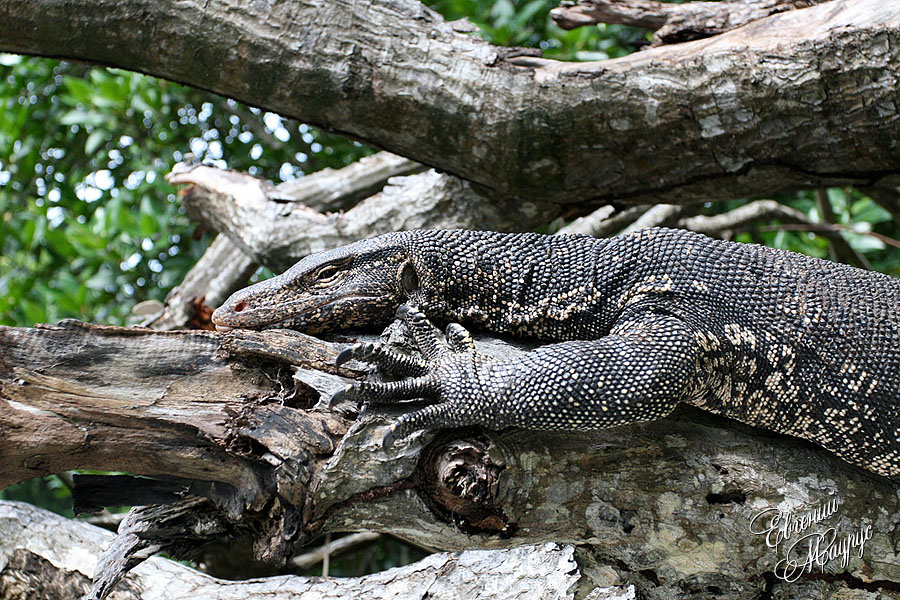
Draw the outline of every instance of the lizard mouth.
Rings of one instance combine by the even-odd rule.
[[[233,310],[236,314],[231,325],[215,323],[216,331],[225,332],[240,328],[258,330],[273,328],[283,324],[294,325],[296,321],[314,312],[344,300],[370,300],[379,298],[378,296],[354,294],[346,294],[303,308],[298,311],[291,311],[288,315],[276,320],[265,320],[257,318],[264,314],[267,309],[256,309],[255,311],[243,312],[244,308],[239,308],[241,303],[237,304]],[[248,319],[254,321],[250,326],[240,322]]]

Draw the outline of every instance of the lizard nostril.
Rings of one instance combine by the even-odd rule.
[[[236,312],[240,312],[246,309],[248,304],[246,301],[241,301],[234,306],[233,309]]]

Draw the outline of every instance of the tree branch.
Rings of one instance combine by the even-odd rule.
[[[346,212],[337,214],[322,214],[299,203],[278,201],[282,190],[273,190],[264,182],[249,175],[203,166],[174,171],[167,177],[170,182],[189,186],[184,196],[185,205],[194,216],[229,236],[246,254],[276,271],[284,270],[309,253],[336,247],[366,237],[391,231],[420,228],[472,228],[501,230],[532,229],[552,219],[559,211],[559,207],[538,202],[494,199],[491,203],[474,187],[456,177],[429,172],[394,179],[380,192],[367,198]],[[343,169],[333,175],[343,174]]]
[[[239,582],[214,579],[178,563],[160,558],[152,558],[134,570],[127,585],[117,590],[116,599],[135,600],[151,596],[163,600],[194,598],[240,600],[260,599],[285,600],[308,596],[324,600],[352,597],[359,600],[383,599],[387,588],[397,600],[421,598],[423,588],[434,600],[451,600],[459,597],[460,590],[470,590],[466,597],[475,600],[495,599],[498,589],[512,596],[526,595],[537,600],[555,600],[572,597],[566,590],[584,577],[575,561],[572,547],[546,544],[518,549],[436,554],[414,564],[367,576],[352,578],[312,578],[289,576]],[[40,598],[44,600],[72,600],[87,591],[95,558],[110,541],[112,534],[84,523],[70,520],[24,503],[0,501],[0,598]],[[598,597],[610,600],[635,600],[634,587],[607,587],[597,589]]]
[[[607,205],[584,217],[580,217],[555,233],[562,234],[583,234],[598,237],[607,237],[618,233],[633,223],[650,208],[645,205],[632,206],[616,212],[612,206]]]
[[[310,406],[346,381],[338,373],[360,377],[360,370],[334,369],[332,360],[341,347],[290,331],[169,333],[71,324],[37,329],[0,328],[0,434],[7,443],[0,447],[2,484],[80,466],[154,476],[131,488],[135,494],[177,492],[180,499],[169,505],[136,509],[123,524],[98,573],[98,589],[108,591],[123,573],[155,550],[183,556],[217,536],[252,535],[258,556],[282,560],[293,547],[326,532],[362,530],[390,533],[433,548],[509,547],[555,541],[584,547],[583,561],[606,565],[599,571],[652,597],[695,597],[709,586],[721,587],[723,599],[759,597],[779,556],[748,531],[751,518],[765,507],[816,506],[833,494],[842,499],[839,528],[869,523],[885,541],[900,534],[900,503],[894,483],[856,469],[810,444],[747,427],[686,407],[664,420],[581,434],[468,429],[414,434],[384,452],[379,446],[384,426],[408,407],[370,413],[353,423]],[[894,581],[900,565],[891,543],[871,541],[861,559],[825,565],[833,580],[805,582],[835,589],[848,577],[864,582]],[[528,348],[479,337],[480,350],[507,358]]]
[[[274,189],[274,197],[281,201],[295,201],[319,212],[337,211],[350,208],[362,200],[382,190],[391,178],[415,174],[426,170],[421,164],[386,152],[381,152],[364,158],[340,169],[327,168],[294,180],[278,184]]]
[[[506,202],[511,198],[602,205],[611,201],[683,203],[756,195],[798,188],[873,184],[900,171],[900,156],[892,140],[900,139],[900,118],[895,100],[900,86],[900,4],[879,0],[845,0],[775,15],[712,38],[655,49],[614,60],[591,63],[532,62],[520,67],[506,57],[519,54],[458,32],[435,13],[413,0],[378,0],[362,3],[324,2],[258,4],[232,0],[217,2],[159,0],[122,3],[111,0],[29,0],[0,4],[0,51],[64,57],[144,71],[221,93],[274,112],[348,134],[484,186],[488,202]],[[856,151],[865,139],[866,153]]]
[[[683,42],[711,37],[778,13],[810,7],[831,0],[725,0],[721,2],[709,2],[699,1],[682,4],[674,4],[650,0],[581,0],[577,3],[563,2],[561,6],[550,11],[550,16],[559,27],[569,30],[599,23],[630,25],[657,30],[654,35],[653,46]]]
[[[308,552],[291,558],[290,563],[292,567],[303,570],[307,569],[319,563],[324,561],[326,557],[333,556],[354,548],[358,546],[368,544],[379,540],[383,538],[382,534],[371,532],[360,532],[343,537],[326,543],[320,547]]]
[[[836,256],[839,261],[869,270],[871,266],[865,257],[852,249],[841,234],[842,230],[853,230],[840,225],[814,222],[801,212],[776,201],[767,199],[754,201],[727,212],[709,216],[702,215],[681,219],[677,226],[716,237],[731,239],[738,231],[748,228],[750,224],[766,220],[777,220],[791,225],[779,225],[778,229],[790,229],[792,224],[800,227],[805,231],[813,231],[830,241],[834,249],[840,249]]]
[[[809,223],[810,221],[802,212],[773,200],[766,199],[754,201],[743,205],[729,211],[715,215],[699,215],[679,220],[679,227],[716,237],[731,238],[734,231],[755,222],[770,219],[775,219],[792,223]]]
[[[644,228],[666,226],[674,226],[683,210],[682,207],[675,205],[659,204],[650,208],[645,212],[635,221],[623,229],[623,233],[630,233]]]
[[[233,292],[244,284],[257,269],[258,264],[249,257],[226,236],[218,235],[210,244],[204,253],[187,274],[182,282],[171,290],[157,312],[145,318],[141,325],[164,331],[187,328],[203,328],[212,329],[209,320],[209,314],[204,314],[203,305],[217,307]]]
[[[262,181],[247,175],[234,175],[230,178],[224,173],[211,172],[207,178],[216,180],[215,189],[232,189],[232,195],[240,197],[245,185],[255,188],[255,193],[277,203],[294,202],[321,212],[354,205],[362,199],[381,190],[390,178],[421,171],[423,167],[415,162],[383,152],[364,158],[340,170],[327,169],[272,188]],[[205,306],[217,307],[233,291],[246,283],[258,265],[225,235],[219,235],[210,245],[182,282],[168,294],[164,304],[144,319],[142,325],[161,330],[170,330],[188,327],[197,328],[211,328]],[[175,167],[173,176],[185,178],[194,167],[182,164]],[[194,183],[201,183],[203,179],[199,178]],[[283,206],[272,210],[282,210]]]

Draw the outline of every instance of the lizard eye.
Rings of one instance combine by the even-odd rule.
[[[316,280],[320,282],[323,281],[332,279],[338,272],[339,269],[337,265],[327,265],[321,268],[316,274]]]
[[[403,291],[408,294],[416,291],[419,286],[418,276],[414,268],[411,263],[407,262],[403,267],[400,274],[400,281]]]

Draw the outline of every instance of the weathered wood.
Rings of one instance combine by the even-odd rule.
[[[345,212],[321,213],[302,204],[278,200],[279,194],[265,182],[246,174],[203,166],[174,170],[167,178],[171,183],[189,186],[184,196],[185,205],[192,214],[228,236],[248,255],[276,271],[283,271],[301,258],[313,252],[329,249],[366,237],[392,231],[421,228],[460,228],[493,229],[504,231],[536,228],[560,214],[560,207],[541,202],[488,200],[468,183],[456,177],[431,171],[404,177],[396,177],[380,192],[363,200]]]
[[[71,58],[143,71],[221,93],[279,113],[349,134],[484,186],[490,201],[520,198],[561,203],[656,202],[681,203],[755,195],[802,187],[873,184],[900,171],[900,119],[896,99],[900,85],[900,3],[881,0],[839,0],[771,16],[713,38],[653,49],[614,60],[578,64],[532,59],[456,31],[452,24],[414,0],[329,1],[250,3],[241,0],[201,1],[28,0],[0,4],[0,50]]]
[[[409,175],[426,170],[423,165],[402,157],[385,152],[381,152],[374,155],[363,158],[341,169],[328,168],[275,186],[272,190],[279,199],[298,202],[319,212],[334,211],[348,209],[364,199],[380,191],[390,178]]]
[[[831,0],[726,0],[719,2],[697,1],[680,4],[665,3],[654,0],[581,0],[577,3],[564,2],[561,6],[550,11],[551,18],[561,28],[571,30],[579,27],[604,23],[629,25],[648,28],[655,30],[653,42],[655,46],[706,38],[732,30],[757,20],[782,12],[810,7]]]
[[[572,585],[586,578],[580,572],[571,546],[545,544],[521,549],[436,554],[414,564],[377,574],[353,578],[331,578],[286,576],[240,582],[215,579],[175,562],[160,558],[151,558],[136,568],[125,582],[111,596],[112,600],[201,598],[205,600],[284,600],[310,597],[324,600],[351,597],[359,600],[416,599],[427,589],[428,598],[454,600],[459,598],[493,600],[499,592],[530,600],[564,600],[573,598]],[[113,537],[109,532],[85,523],[68,520],[49,512],[23,503],[0,501],[0,596],[6,600],[71,600],[88,591],[97,556]],[[607,600],[635,600],[634,588],[608,587],[597,590],[597,597]]]
[[[384,152],[364,158],[342,169],[327,169],[272,187],[248,175],[211,171],[206,180],[211,181],[220,194],[227,195],[229,186],[234,196],[242,197],[248,186],[273,203],[295,202],[319,212],[350,207],[367,197],[381,190],[390,178],[422,171],[423,167],[416,162]],[[185,328],[212,328],[203,307],[216,307],[234,291],[245,284],[259,266],[224,234],[216,237],[182,282],[171,291],[155,313],[148,316],[140,325],[160,330],[169,330]],[[186,177],[194,167],[179,163],[173,170],[174,176]],[[197,174],[195,185],[203,182],[202,171]],[[256,228],[259,224],[244,221],[245,226]],[[271,245],[277,245],[279,240],[273,239]]]
[[[0,421],[3,443],[0,447],[0,488],[30,478],[78,468],[108,468],[110,461],[120,463],[117,469],[146,474],[170,474],[223,481],[242,487],[251,496],[258,486],[251,470],[238,458],[211,454],[210,439],[225,439],[228,411],[239,411],[245,399],[263,397],[272,387],[259,374],[243,376],[215,357],[220,344],[214,334],[161,334],[143,330],[87,325],[70,320],[57,325],[30,329],[0,328],[0,396],[3,400]]]
[[[182,555],[215,536],[253,534],[258,555],[282,560],[294,546],[325,532],[365,530],[392,533],[434,549],[503,548],[554,541],[580,545],[592,585],[634,585],[647,598],[696,597],[716,588],[718,598],[755,599],[766,589],[791,589],[772,576],[784,551],[767,548],[762,536],[749,533],[754,516],[769,508],[803,513],[837,496],[842,502],[837,513],[819,528],[834,524],[841,537],[871,527],[861,558],[826,563],[824,581],[814,571],[800,580],[820,597],[847,588],[892,590],[900,579],[900,559],[893,541],[900,535],[900,500],[895,483],[855,469],[807,442],[763,432],[687,408],[664,420],[585,434],[560,434],[472,429],[414,434],[385,452],[379,443],[392,412],[368,413],[354,422],[311,406],[332,387],[361,374],[358,362],[338,371],[330,366],[340,346],[291,332],[170,333],[71,324],[37,329],[0,328],[0,438],[3,482],[84,466],[159,476],[168,474],[205,485],[185,485],[182,500],[170,505],[135,510],[122,526],[99,579],[107,589],[126,570],[156,550]],[[504,357],[527,349],[484,338],[478,340],[481,350]],[[394,342],[406,337],[397,325],[389,329]]]

